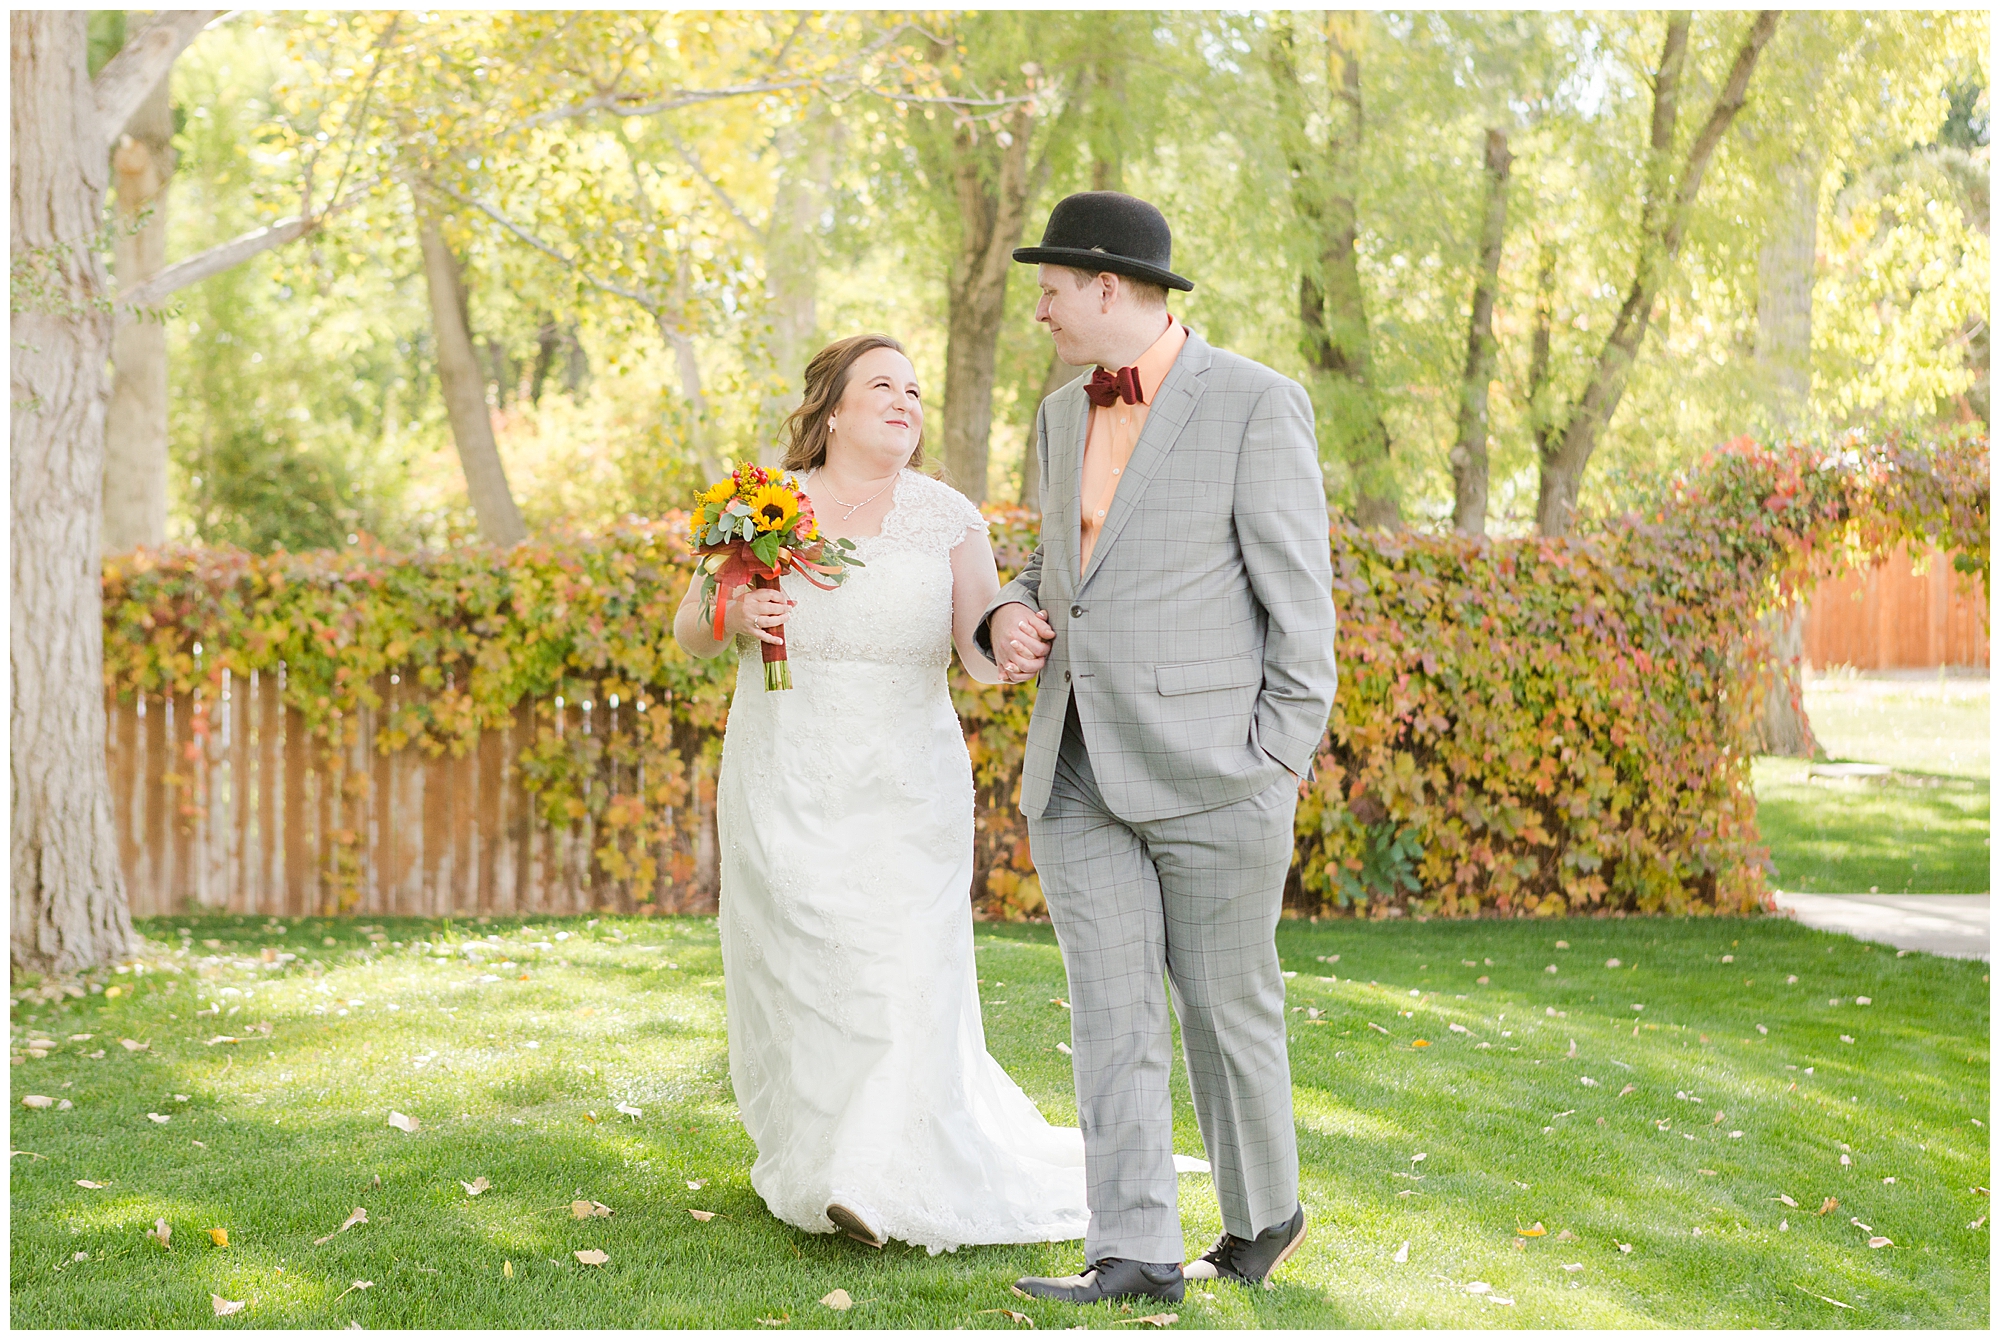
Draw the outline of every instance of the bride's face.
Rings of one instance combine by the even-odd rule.
[[[898,470],[907,463],[920,441],[923,411],[914,370],[908,359],[895,349],[875,348],[860,357],[850,368],[847,383],[835,412],[829,418],[828,458],[838,467],[870,472]]]

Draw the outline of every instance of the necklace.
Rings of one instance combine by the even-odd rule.
[[[856,511],[877,499],[895,483],[893,476],[890,481],[867,498],[858,503],[850,504],[828,491],[826,495],[830,501],[847,509],[840,520],[844,522],[852,517]],[[821,472],[815,469],[813,477],[816,482],[820,478]]]

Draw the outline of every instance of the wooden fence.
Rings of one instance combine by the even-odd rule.
[[[1804,659],[1813,667],[1845,665],[1860,669],[1988,667],[1991,659],[1986,590],[1976,580],[1968,593],[1948,556],[1932,548],[1925,573],[1916,573],[1908,547],[1900,547],[1878,566],[1820,584],[1809,603],[1804,635]]]
[[[363,709],[353,743],[336,750],[309,733],[298,713],[282,704],[282,672],[225,680],[222,698],[211,705],[205,741],[191,728],[187,704],[160,698],[108,702],[107,748],[114,812],[133,915],[177,914],[192,907],[288,917],[343,911],[359,915],[566,914],[600,909],[635,910],[632,892],[596,871],[594,822],[587,816],[560,827],[541,814],[522,785],[516,761],[537,733],[535,704],[522,704],[508,729],[486,731],[464,757],[431,757],[414,746],[383,754],[372,748],[379,712]],[[717,885],[712,766],[697,757],[690,764],[689,804],[698,809],[692,853],[662,852],[651,905],[663,912],[713,912]],[[546,704],[561,731],[616,732],[624,726],[618,711]],[[638,788],[607,761],[595,782],[615,790]],[[410,686],[378,683],[387,710]],[[674,883],[672,870],[692,871],[692,877]]]

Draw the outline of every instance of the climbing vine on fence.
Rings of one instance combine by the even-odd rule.
[[[1341,683],[1335,713],[1298,811],[1298,893],[1310,903],[1377,912],[1406,907],[1440,914],[1743,910],[1759,905],[1766,885],[1747,768],[1763,646],[1755,615],[1820,576],[1909,540],[1936,540],[1972,575],[1987,576],[1988,448],[1983,437],[1849,444],[1834,449],[1732,442],[1665,487],[1657,508],[1566,540],[1478,540],[1332,527]],[[117,694],[171,695],[185,706],[197,750],[226,674],[285,669],[284,697],[325,745],[333,782],[351,791],[368,779],[342,773],[345,746],[463,753],[532,701],[537,730],[519,762],[522,781],[551,822],[590,824],[598,869],[638,901],[693,878],[695,759],[714,760],[736,670],[733,658],[697,661],[672,641],[672,616],[692,572],[682,515],[516,545],[401,554],[370,547],[259,557],[228,549],[170,549],[106,562],[106,678]],[[953,693],[974,763],[978,802],[975,894],[994,916],[1033,914],[1041,899],[1016,801],[1032,688],[979,685],[954,670]],[[1033,552],[1038,518],[1019,509],[988,509],[1003,574]],[[565,730],[557,700],[628,712],[619,731]],[[392,673],[425,689],[385,709],[377,687]],[[362,706],[376,711],[374,739],[356,740]],[[352,863],[330,873],[352,892]]]

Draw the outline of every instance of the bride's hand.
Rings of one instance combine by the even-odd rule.
[[[783,645],[783,638],[767,630],[782,625],[797,602],[786,596],[781,590],[755,589],[746,586],[739,589],[726,608],[724,629],[733,636],[746,634],[773,645]]]

